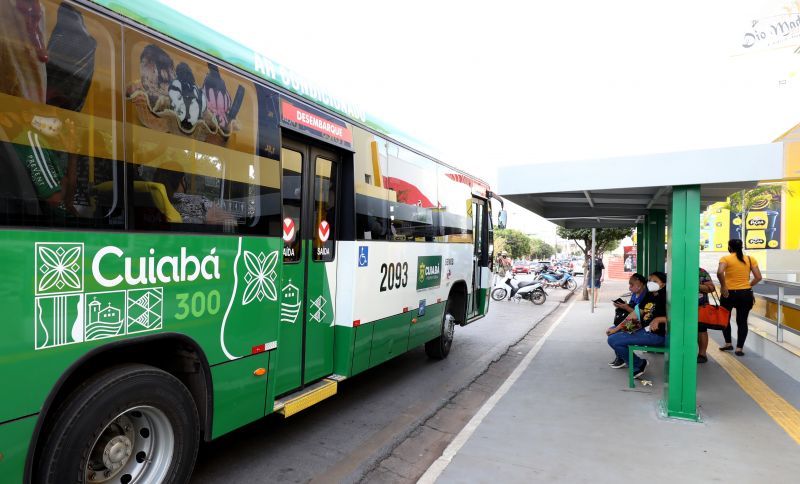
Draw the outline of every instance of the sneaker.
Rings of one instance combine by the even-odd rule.
[[[698,355],[697,359],[697,363],[706,363],[708,360],[707,356],[703,355]]]
[[[638,378],[644,374],[648,363],[647,360],[643,360],[643,362],[640,368],[634,370],[634,378]]]
[[[618,369],[627,367],[627,363],[625,363],[622,359],[618,358],[613,361],[615,362],[610,363],[611,368]]]

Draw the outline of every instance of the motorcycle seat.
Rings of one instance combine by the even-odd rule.
[[[537,284],[537,282],[531,281],[524,281],[519,283],[518,287],[521,288],[536,284]]]

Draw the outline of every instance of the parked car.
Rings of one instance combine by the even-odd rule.
[[[526,262],[521,262],[523,263],[518,263],[513,266],[511,271],[515,274],[530,274],[530,265]]]

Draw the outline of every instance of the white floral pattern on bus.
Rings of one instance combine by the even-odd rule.
[[[37,275],[37,294],[81,291],[83,287],[82,275],[83,255],[83,243],[66,243],[60,244],[36,243]]]
[[[260,251],[257,257],[254,253],[244,250],[244,254],[246,274],[244,278],[246,285],[242,300],[242,305],[247,305],[257,299],[260,302],[265,299],[272,301],[277,301],[277,292],[275,283],[277,276],[275,269],[278,261],[278,251],[274,251],[267,255]]]

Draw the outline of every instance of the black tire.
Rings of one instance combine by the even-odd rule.
[[[492,290],[491,295],[492,299],[496,301],[500,301],[506,299],[508,295],[508,290],[504,288],[500,287],[499,287]]]
[[[51,484],[100,481],[103,477],[90,477],[95,472],[110,472],[112,478],[107,482],[129,482],[132,474],[125,476],[130,464],[135,470],[131,473],[138,479],[149,481],[153,475],[163,475],[162,483],[188,483],[196,459],[200,436],[200,430],[198,413],[190,392],[181,381],[170,374],[154,367],[138,364],[129,364],[110,368],[92,377],[75,390],[59,408],[46,432],[46,442],[41,450],[35,470],[35,482]],[[154,445],[152,455],[141,452],[121,458],[113,463],[119,466],[114,473],[104,466],[103,453],[97,454],[98,448],[113,449],[109,438],[116,433],[115,439],[122,439],[124,446],[133,442]],[[139,429],[126,437],[119,423],[136,419],[137,424],[124,426],[128,433],[131,427]],[[128,449],[136,450],[136,446],[127,445]],[[148,427],[148,422],[152,424],[152,434]],[[156,419],[149,419],[150,411]],[[90,458],[94,464],[90,471]]]
[[[573,291],[577,288],[577,282],[573,279],[569,279],[569,280],[565,282],[564,287],[566,289]]]
[[[432,359],[441,360],[445,359],[448,355],[452,346],[455,325],[455,321],[453,317],[449,312],[449,305],[447,305],[443,314],[441,325],[441,334],[436,338],[425,343],[425,351],[428,357]]]
[[[531,296],[531,300],[535,305],[539,305],[543,304],[546,300],[546,293],[541,289],[537,289],[532,292]]]

